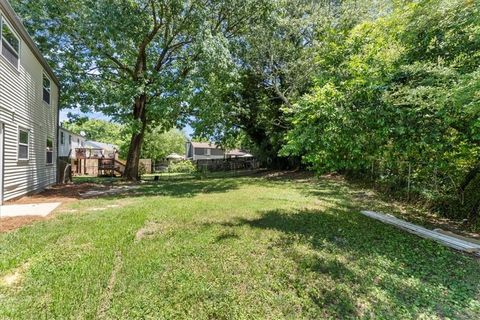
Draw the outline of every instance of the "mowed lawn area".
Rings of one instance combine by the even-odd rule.
[[[362,216],[359,212],[368,202],[345,182],[338,179],[299,177],[221,177],[200,179],[180,176],[148,183],[100,198],[76,201],[61,208],[53,218],[35,223],[12,232],[0,234],[0,319],[146,319],[177,318],[181,319],[328,318],[445,318],[480,319],[480,264],[478,260]],[[372,196],[372,208],[380,204]]]

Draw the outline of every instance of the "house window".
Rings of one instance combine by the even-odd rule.
[[[47,103],[48,104],[50,104],[51,84],[50,79],[44,74],[43,77],[43,101]]]
[[[72,137],[73,136],[69,135],[69,145],[72,145]]]
[[[4,19],[2,19],[1,24],[1,45],[2,49],[1,50],[3,56],[14,66],[18,69],[19,54],[20,42],[18,38],[14,33],[12,28],[8,25],[6,23]]]
[[[29,130],[19,129],[18,136],[18,159],[21,160],[28,160],[29,158]]]
[[[205,155],[206,153],[206,149],[204,148],[194,148],[194,154],[197,155]]]
[[[222,149],[214,148],[216,149],[211,149],[211,155],[219,156],[223,156],[224,155],[224,151]]]
[[[51,138],[47,138],[46,143],[46,164],[53,164],[53,139]]]
[[[64,136],[64,132],[60,132],[60,137],[61,143],[63,146],[65,142],[64,139],[65,141]]]

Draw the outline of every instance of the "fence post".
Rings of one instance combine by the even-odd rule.
[[[408,162],[408,170],[407,187],[407,201],[411,200],[410,199],[410,195],[411,179],[411,164],[412,163]]]
[[[371,169],[371,177],[373,181],[374,179],[374,160],[372,160]]]

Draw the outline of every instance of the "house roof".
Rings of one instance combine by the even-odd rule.
[[[209,142],[190,142],[194,148],[218,149],[224,150],[226,150],[225,149],[213,143]],[[227,150],[226,154],[227,156],[242,157],[254,157],[251,154],[243,150],[237,149],[233,149],[231,150]]]
[[[23,25],[20,19],[16,14],[11,6],[7,0],[0,0],[0,7],[2,11],[8,20],[8,22],[12,24],[16,31],[21,37],[42,65],[45,71],[53,81],[54,81],[58,88],[60,88],[60,83],[58,79],[55,75],[45,59],[38,48],[35,44]]]
[[[232,149],[227,152],[226,155],[240,157],[252,157],[252,155],[246,152],[239,149]]]
[[[217,149],[221,149],[221,147],[217,146],[217,145],[210,142],[191,142],[192,146],[195,148],[204,148]]]
[[[110,150],[114,150],[114,149],[118,150],[118,146],[111,144],[96,141],[88,140],[84,142],[87,148],[88,147],[96,149]]]
[[[59,130],[81,138],[83,139],[87,139],[85,137],[80,134],[73,132],[61,126],[59,126]]]

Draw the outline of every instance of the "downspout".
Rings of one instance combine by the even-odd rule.
[[[56,160],[57,166],[56,164],[57,179],[57,183],[60,183],[60,179],[59,160],[59,136],[60,118],[59,120],[60,112],[60,98],[61,90],[60,86],[58,86],[57,103],[57,114],[56,133]]]

